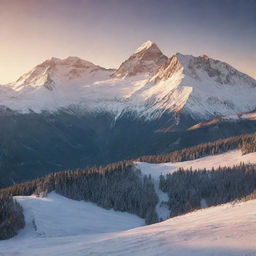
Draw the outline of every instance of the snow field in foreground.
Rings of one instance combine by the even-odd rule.
[[[74,225],[73,230],[77,229],[77,235],[70,235],[69,231],[65,236],[53,230],[61,227],[56,223],[62,223],[64,230],[72,226],[71,224],[74,220],[73,216],[63,218],[62,210],[71,206],[73,200],[67,199],[52,193],[50,196],[54,202],[42,208],[38,205],[37,200],[43,204],[45,200],[30,197],[19,200],[22,204],[26,215],[29,211],[36,214],[40,211],[38,207],[49,213],[41,217],[42,224],[41,229],[47,231],[45,236],[34,235],[32,236],[24,236],[26,232],[32,232],[28,227],[16,237],[12,239],[0,242],[0,255],[11,256],[46,256],[95,255],[137,255],[156,256],[154,255],[185,256],[256,256],[256,246],[255,242],[256,232],[256,200],[240,203],[235,205],[229,204],[209,208],[173,218],[163,222],[152,225],[140,227],[124,231],[117,231],[118,229],[113,227],[107,230],[102,223],[104,222],[104,217],[96,220],[100,216],[99,212],[94,212],[95,216],[95,223],[85,220],[89,226],[93,226],[96,232],[90,232],[81,234],[79,225]],[[129,228],[129,226],[141,225],[143,221],[133,216],[126,215],[128,225],[121,228]],[[109,212],[112,216],[111,223],[121,225],[116,218],[121,213]],[[62,204],[63,208],[56,211],[56,207],[52,204]],[[72,211],[80,211],[79,207],[75,207]],[[85,202],[75,202],[82,206]],[[31,202],[24,205],[24,200]],[[109,230],[117,232],[104,233]],[[73,214],[82,214],[78,212]]]

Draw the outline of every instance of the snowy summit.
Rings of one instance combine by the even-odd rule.
[[[141,51],[149,49],[151,47],[156,46],[155,43],[154,43],[150,40],[149,40],[145,42],[139,47],[137,49],[135,52],[136,53],[141,52]]]

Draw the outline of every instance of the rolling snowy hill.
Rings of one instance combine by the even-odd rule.
[[[230,256],[256,256],[255,236],[256,224],[255,220],[256,200],[240,203],[235,205],[229,204],[213,207],[170,219],[160,223],[143,227],[133,228],[142,224],[140,219],[131,215],[102,210],[89,203],[73,201],[51,193],[47,199],[28,197],[17,198],[25,209],[26,219],[30,219],[27,226],[17,237],[4,241],[0,241],[0,250],[2,255],[11,256],[17,255],[36,256],[47,255],[51,256],[62,255],[131,255],[167,255],[174,256],[178,255],[189,256],[194,255],[211,256],[215,255]],[[35,223],[31,222],[31,214],[35,217]],[[38,231],[33,230],[38,223]]]

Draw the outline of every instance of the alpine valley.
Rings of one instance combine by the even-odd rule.
[[[205,55],[197,57],[178,53],[170,57],[165,56],[154,42],[147,41],[116,69],[107,69],[76,57],[69,57],[65,59],[52,58],[40,64],[14,82],[0,86],[0,101],[1,105],[0,120],[0,187],[5,187],[12,184],[64,169],[73,169],[105,164],[126,159],[132,159],[145,155],[166,153],[198,144],[241,134],[256,132],[256,80],[240,72],[228,64]]]

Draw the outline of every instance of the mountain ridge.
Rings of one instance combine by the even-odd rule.
[[[195,57],[191,55],[185,55],[178,53],[169,58],[164,55],[155,43],[148,41],[141,46],[126,60],[122,63],[118,69],[107,69],[76,57],[68,57],[64,59],[52,58],[38,65],[33,69],[19,78],[16,82],[0,86],[0,95],[1,105],[19,112],[28,112],[29,109],[39,113],[43,111],[48,111],[52,112],[75,105],[90,112],[99,112],[106,111],[111,113],[117,118],[125,112],[133,112],[138,117],[150,120],[159,118],[165,113],[175,114],[182,113],[189,115],[198,122],[228,115],[251,111],[256,109],[256,104],[253,96],[256,91],[256,80],[240,72],[228,64],[211,58],[206,55]]]

